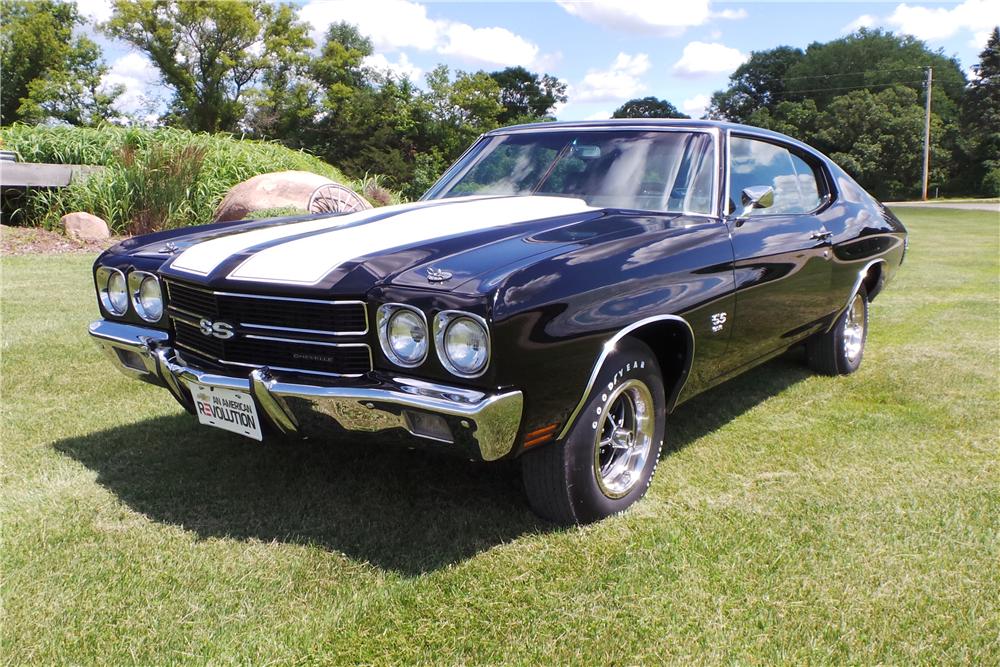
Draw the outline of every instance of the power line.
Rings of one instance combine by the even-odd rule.
[[[926,82],[922,79],[919,80],[901,81],[879,84],[863,84],[855,86],[835,87],[819,88],[777,92],[778,93],[770,93],[771,97],[791,96],[814,92],[844,91],[849,90],[855,90],[913,84],[922,84]]]
[[[925,66],[911,66],[907,67],[886,69],[871,69],[860,71],[847,72],[832,74],[825,74],[791,77],[784,77],[780,80],[783,82],[797,80],[811,79],[820,78],[824,79],[836,77],[840,77],[869,74],[874,73],[886,73],[906,71],[925,70]]]

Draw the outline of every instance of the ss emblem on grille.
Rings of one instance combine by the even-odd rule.
[[[231,324],[224,322],[213,322],[204,318],[199,320],[199,328],[202,334],[206,336],[213,336],[220,339],[228,339],[233,337],[235,333]]]

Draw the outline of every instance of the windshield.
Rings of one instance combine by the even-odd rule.
[[[434,199],[473,195],[553,195],[581,198],[591,206],[712,215],[715,169],[712,135],[702,132],[605,130],[601,131],[558,131],[524,132],[488,137],[462,160],[428,195]]]

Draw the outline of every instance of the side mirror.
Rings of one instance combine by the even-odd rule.
[[[744,218],[748,217],[753,209],[768,208],[774,204],[774,189],[770,186],[754,186],[743,189],[741,196],[741,201],[743,210],[739,217]]]

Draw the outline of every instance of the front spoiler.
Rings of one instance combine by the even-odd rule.
[[[125,375],[166,388],[188,412],[195,413],[189,386],[195,383],[249,392],[272,427],[287,435],[318,435],[335,424],[349,431],[370,432],[401,428],[416,436],[463,446],[470,454],[487,461],[503,458],[512,451],[520,425],[524,399],[520,390],[493,394],[404,378],[346,381],[331,386],[287,382],[274,377],[266,367],[255,369],[245,377],[215,374],[185,365],[179,360],[166,332],[137,326],[99,320],[90,324],[89,331],[95,342]]]

